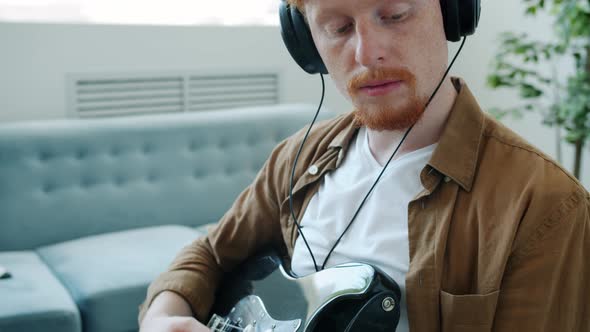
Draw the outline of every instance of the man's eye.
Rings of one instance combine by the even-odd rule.
[[[401,13],[387,16],[382,16],[382,19],[385,21],[392,21],[394,22],[403,20],[406,16],[407,12],[405,12]]]
[[[345,25],[335,30],[337,34],[342,34],[346,32],[352,27],[352,23],[349,23]]]

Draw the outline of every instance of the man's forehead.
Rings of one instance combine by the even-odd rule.
[[[403,2],[409,3],[424,2],[420,0],[288,0],[289,3],[296,6],[301,12],[307,12],[311,10],[316,11],[337,11],[346,8],[351,5],[355,6],[355,8],[367,7],[384,4],[391,4]]]

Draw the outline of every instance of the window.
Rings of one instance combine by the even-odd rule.
[[[248,1],[238,0],[0,0],[0,21],[85,23],[126,24],[183,25],[278,25],[278,8],[279,0],[252,0]]]

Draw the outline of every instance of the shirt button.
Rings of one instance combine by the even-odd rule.
[[[451,179],[449,178],[451,177],[445,176],[444,180],[446,183],[450,182]]]
[[[317,174],[319,170],[317,166],[315,165],[313,165],[308,168],[308,173],[312,175],[316,175]]]

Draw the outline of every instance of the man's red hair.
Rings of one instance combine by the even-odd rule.
[[[287,0],[287,3],[292,6],[293,6],[300,10],[299,11],[303,12],[303,0]]]

